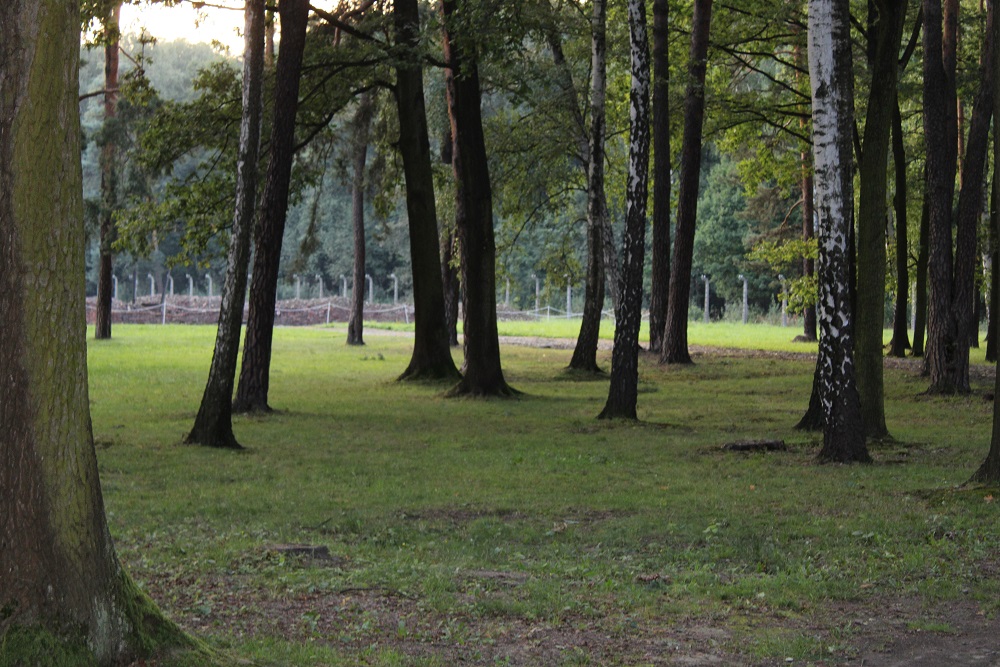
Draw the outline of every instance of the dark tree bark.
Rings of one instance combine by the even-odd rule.
[[[895,189],[893,201],[895,216],[896,245],[895,254],[896,293],[893,322],[893,333],[890,344],[889,356],[903,358],[910,347],[908,332],[907,306],[909,298],[908,231],[907,200],[907,174],[905,148],[903,140],[902,121],[897,91],[897,96],[893,106],[892,137],[892,151],[895,181]]]
[[[669,4],[667,0],[653,0],[653,41],[652,60],[654,77],[653,82],[653,198],[651,299],[649,312],[650,332],[650,352],[661,353],[669,299],[670,267],[670,213],[671,175],[669,96]]]
[[[353,122],[352,154],[353,168],[352,195],[353,244],[354,250],[352,299],[347,338],[347,345],[364,345],[363,334],[363,323],[366,281],[366,259],[364,207],[365,173],[368,149],[370,127],[373,114],[373,103],[370,93],[362,93]]]
[[[992,1],[988,5],[986,34],[984,38],[979,86],[974,101],[963,168],[963,177],[958,201],[952,312],[956,336],[956,352],[953,365],[950,370],[952,377],[951,383],[959,393],[967,393],[971,390],[969,379],[969,347],[978,337],[978,322],[975,316],[975,302],[978,297],[975,276],[978,265],[977,239],[982,203],[994,92],[991,68],[984,63],[991,63],[994,48],[992,25],[995,19]]]
[[[857,284],[856,321],[856,376],[866,437],[882,439],[889,435],[885,420],[883,366],[883,333],[885,286],[887,198],[887,165],[892,123],[892,112],[896,98],[897,65],[907,0],[869,0],[868,59],[871,72],[871,91],[868,99],[860,164],[860,198],[857,231],[858,237],[857,260],[859,273],[865,277]]]
[[[930,211],[928,196],[925,189],[925,194],[922,204],[918,243],[915,277],[915,299],[914,303],[915,313],[912,350],[911,355],[916,358],[924,356],[925,348],[925,334],[927,322],[928,300],[928,265],[929,261]],[[925,168],[924,175],[925,183],[927,176]]]
[[[80,39],[79,3],[50,0],[8,0],[0,4],[0,276],[0,516],[0,662],[5,665],[79,664],[106,667],[142,661],[167,648],[191,646],[177,628],[170,624],[125,573],[118,561],[105,516],[89,412],[84,301],[85,245],[83,215],[78,82]]]
[[[607,7],[606,0],[594,0],[592,20],[591,113],[589,142],[586,146],[587,196],[587,273],[584,311],[579,334],[569,368],[589,372],[601,372],[596,359],[605,293],[605,274],[602,230],[609,222],[604,188],[606,69],[606,21]]]
[[[598,419],[620,418],[637,420],[638,360],[642,302],[642,287],[647,201],[650,134],[650,73],[645,4],[645,0],[628,0],[631,61],[629,163],[628,183],[626,194],[626,221],[623,242],[624,261],[621,282],[622,304],[615,332],[608,400]]]
[[[121,6],[120,2],[113,5],[104,21],[108,42],[105,46],[105,72],[104,117],[105,127],[111,131],[105,133],[100,159],[102,206],[100,224],[98,288],[95,319],[95,339],[101,340],[110,339],[112,335],[113,257],[112,245],[115,231],[113,212],[117,204],[117,143],[114,137],[115,133],[111,128],[117,116],[118,97],[119,51],[120,34],[119,21]]]
[[[926,196],[929,208],[929,235],[928,282],[929,294],[926,363],[930,378],[929,393],[951,394],[961,390],[955,383],[954,369],[958,363],[958,334],[952,312],[953,300],[952,214],[957,156],[956,98],[955,87],[955,13],[953,0],[946,0],[946,11],[942,10],[941,0],[923,0],[924,25],[923,29],[924,127],[934,129],[925,133],[927,176]]]
[[[223,284],[217,334],[209,376],[194,426],[186,439],[186,443],[217,447],[241,449],[232,429],[232,399],[239,348],[250,246],[250,237],[256,200],[257,172],[260,138],[264,43],[264,0],[248,0],[246,4],[244,33],[245,43],[243,74],[243,107],[237,163],[237,180],[234,216],[227,259],[227,270]]]
[[[689,81],[685,95],[683,140],[681,156],[678,210],[670,282],[665,334],[660,363],[692,363],[687,344],[688,309],[700,173],[705,96],[705,80],[712,4],[711,0],[695,0],[692,27],[689,63]]]
[[[986,342],[986,360],[990,362],[998,362],[998,322],[1000,322],[1000,273],[1000,215],[997,204],[1000,199],[1000,181],[997,177],[997,167],[994,161],[994,168],[991,193],[991,207],[989,227],[989,249],[990,257],[989,278],[990,282],[989,297],[989,319]],[[994,110],[994,116],[998,116],[995,103]]]
[[[809,66],[811,78],[813,124],[812,128],[817,210],[820,222],[818,275],[821,337],[820,400],[824,410],[824,443],[818,458],[822,461],[849,462],[869,462],[859,400],[854,376],[853,333],[848,264],[848,236],[853,208],[853,184],[851,151],[853,119],[853,83],[849,15],[849,3],[845,0],[809,0],[808,12]]]
[[[446,324],[444,287],[441,278],[442,267],[438,244],[437,217],[423,86],[422,68],[417,58],[420,30],[417,0],[394,0],[394,18],[398,44],[410,51],[396,68],[397,80],[395,92],[399,119],[399,150],[404,168],[413,281],[415,337],[410,363],[399,379],[458,379],[459,374],[451,355]]]
[[[460,280],[459,271],[453,263],[458,254],[456,252],[457,238],[454,228],[441,236],[442,256],[442,280],[445,303],[445,324],[449,345],[456,348],[459,344],[457,329],[460,300]]]
[[[456,14],[461,13],[466,0],[444,0],[442,6],[444,17],[444,53],[447,64],[446,81],[449,115],[454,142],[452,163],[456,182],[456,227],[462,260],[462,289],[465,349],[464,378],[449,393],[453,396],[511,396],[515,393],[506,383],[501,366],[496,314],[496,250],[493,226],[492,195],[481,113],[481,95],[475,37],[456,28]]]
[[[253,274],[251,279],[248,316],[240,375],[233,407],[234,412],[271,412],[268,400],[270,367],[277,288],[282,244],[287,213],[295,142],[295,123],[309,9],[308,0],[281,0],[279,4],[281,31],[270,142],[270,156],[266,173],[260,213],[255,229]]]

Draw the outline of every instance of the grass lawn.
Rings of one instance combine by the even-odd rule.
[[[792,430],[808,401],[813,362],[796,355],[701,354],[692,367],[665,367],[646,357],[640,365],[639,424],[598,421],[608,382],[564,373],[572,351],[505,346],[502,352],[508,383],[525,394],[517,400],[474,401],[441,398],[445,385],[395,383],[409,359],[410,339],[368,327],[365,347],[347,347],[343,328],[276,329],[270,394],[273,416],[235,418],[235,432],[247,450],[239,453],[180,445],[198,409],[214,341],[214,327],[117,325],[111,342],[89,341],[91,405],[106,507],[121,558],[133,576],[175,620],[213,645],[261,665],[669,665],[831,665],[858,658],[877,666],[880,653],[924,636],[944,641],[958,633],[995,637],[1000,593],[1000,534],[995,490],[959,488],[987,454],[992,408],[980,379],[971,397],[931,398],[920,395],[927,383],[910,366],[886,369],[887,420],[895,442],[872,445],[874,466],[816,466],[819,436]],[[797,330],[763,326],[692,324],[691,344],[808,352],[816,347],[787,341]],[[723,443],[758,438],[783,439],[789,450],[764,454],[725,453]],[[575,337],[574,328],[501,323],[501,335]]]

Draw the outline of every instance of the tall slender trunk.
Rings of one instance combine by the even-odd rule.
[[[217,334],[209,376],[194,425],[185,442],[190,444],[241,449],[232,431],[232,399],[238,355],[250,250],[250,239],[256,199],[258,160],[260,144],[264,42],[264,0],[247,0],[245,9],[242,114],[237,162],[237,179],[234,216],[227,258],[227,269],[223,285]]]
[[[684,116],[684,129],[681,158],[678,209],[665,331],[660,363],[691,363],[687,340],[688,309],[700,173],[705,96],[705,80],[712,4],[712,0],[695,0],[693,14],[690,53],[688,68],[689,78],[685,97]]]
[[[856,376],[866,437],[880,439],[888,436],[884,410],[883,345],[885,286],[887,201],[887,164],[891,134],[893,105],[896,99],[897,63],[905,14],[906,0],[869,0],[868,60],[872,73],[870,94],[868,99],[860,164],[860,198],[857,230],[858,238],[857,260],[859,273],[865,277],[857,286],[855,344]]]
[[[849,3],[845,0],[810,0],[808,17],[809,65],[811,78],[813,125],[813,150],[816,181],[816,207],[819,214],[819,296],[821,337],[820,397],[824,410],[824,442],[819,457],[821,461],[869,462],[859,399],[854,377],[853,334],[848,264],[848,236],[853,208],[851,141],[853,121],[853,83],[849,15]]]
[[[896,235],[895,261],[896,293],[893,322],[893,333],[890,344],[889,356],[903,358],[909,346],[907,308],[910,293],[908,255],[907,172],[905,149],[903,138],[901,114],[897,90],[896,100],[893,105],[892,138],[892,151],[895,181],[895,190],[893,199]]]
[[[925,356],[925,334],[927,326],[928,298],[928,277],[930,222],[930,203],[925,189],[925,195],[922,202],[920,226],[918,236],[918,244],[915,277],[914,323],[913,340],[911,355],[916,358]],[[923,177],[926,183],[926,167]],[[926,364],[924,372],[926,375]]]
[[[363,321],[366,286],[366,251],[364,207],[365,203],[365,172],[368,150],[370,126],[373,114],[373,101],[370,93],[366,92],[360,96],[358,108],[353,119],[352,155],[353,168],[352,201],[353,243],[354,250],[351,310],[348,327],[347,345],[364,345],[363,334]]]
[[[496,314],[496,250],[493,226],[492,194],[481,112],[482,98],[478,70],[476,37],[456,27],[456,15],[464,14],[465,0],[444,0],[442,4],[445,26],[443,44],[448,69],[446,74],[449,114],[454,142],[452,163],[456,182],[456,226],[462,259],[462,275],[465,351],[464,378],[450,391],[451,395],[494,396],[511,396],[514,392],[506,383],[501,366]]]
[[[953,296],[952,215],[957,155],[955,72],[955,23],[957,19],[957,1],[947,0],[944,12],[940,0],[923,0],[924,26],[923,30],[924,112],[924,127],[934,129],[925,133],[927,174],[926,196],[929,204],[929,256],[928,265],[929,283],[928,334],[926,362],[930,377],[929,393],[954,393],[960,389],[954,382],[954,369],[958,361],[958,334],[952,312]]]
[[[670,265],[670,225],[671,163],[669,100],[669,4],[667,0],[653,0],[653,48],[652,52],[653,72],[653,204],[651,298],[649,314],[650,332],[650,351],[660,353],[662,349],[669,299]]]
[[[414,299],[414,342],[410,363],[398,379],[457,379],[459,374],[451,355],[446,324],[444,290],[441,275],[442,268],[438,242],[437,216],[424,95],[422,68],[417,58],[420,29],[417,0],[394,0],[394,20],[398,45],[411,51],[396,68],[397,82],[395,91],[399,123],[399,150],[404,168]]]
[[[650,133],[650,60],[646,23],[645,0],[628,0],[631,63],[629,161],[628,184],[626,194],[626,223],[623,241],[623,254],[624,260],[621,287],[622,298],[621,311],[615,332],[608,400],[598,418],[605,419],[614,418],[637,419],[639,331],[641,322],[643,269],[647,204]]]
[[[605,139],[606,59],[606,23],[607,5],[606,0],[593,0],[592,31],[591,100],[590,104],[591,120],[587,149],[587,274],[584,310],[579,333],[569,368],[591,372],[599,372],[596,358],[605,293],[605,274],[602,230],[607,223],[608,212],[606,207],[604,181]]]
[[[992,36],[992,24],[996,18],[992,1],[987,12],[987,27],[983,45],[979,87],[974,100],[964,163],[962,186],[959,194],[953,287],[952,315],[956,334],[956,352],[951,372],[951,383],[959,393],[970,392],[969,371],[969,346],[978,336],[978,323],[975,317],[975,302],[978,297],[975,276],[978,265],[977,238],[981,212],[994,92],[991,71],[989,65],[995,47]]]
[[[78,83],[80,36],[79,3],[48,0],[10,0],[0,4],[0,90],[0,319],[3,323],[3,343],[0,347],[0,597],[0,662],[6,665],[39,665],[59,658],[62,664],[124,665],[148,658],[168,645],[189,644],[122,570],[108,529],[93,442],[88,395],[84,299],[84,243]]]
[[[282,244],[287,213],[294,151],[295,123],[309,9],[308,0],[280,0],[279,11],[281,27],[280,48],[277,65],[269,159],[263,192],[261,209],[256,227],[253,273],[251,281],[248,317],[240,375],[233,408],[235,412],[269,412],[269,378],[277,288]]]
[[[460,293],[460,271],[453,263],[457,255],[457,237],[454,228],[442,235],[440,241],[442,249],[442,281],[445,303],[445,323],[448,342],[451,347],[457,347],[459,343],[457,332],[457,326],[459,317]]]
[[[95,319],[95,340],[111,339],[112,333],[113,259],[112,244],[114,240],[115,228],[113,214],[118,200],[118,150],[114,130],[105,133],[100,159],[102,206],[100,224],[98,289]],[[117,116],[119,77],[119,50],[120,38],[119,23],[121,3],[116,2],[103,22],[108,41],[105,47],[104,121],[106,129],[111,127]]]
[[[1000,324],[1000,274],[1000,212],[996,203],[1000,200],[1000,181],[997,177],[997,162],[994,162],[994,169],[992,179],[990,216],[989,227],[989,254],[990,258],[988,278],[990,282],[989,295],[989,319],[986,343],[986,361],[995,362],[1000,358],[998,354],[998,324]],[[998,116],[996,109],[996,100],[999,96],[995,94],[994,117]]]

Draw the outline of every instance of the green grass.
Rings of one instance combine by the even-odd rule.
[[[816,466],[817,436],[790,430],[807,403],[813,367],[811,360],[706,356],[689,367],[663,367],[646,358],[640,366],[639,424],[598,422],[608,385],[565,374],[571,350],[503,347],[506,379],[525,394],[517,401],[443,399],[444,385],[395,383],[409,358],[409,338],[368,332],[365,348],[347,347],[342,329],[276,329],[271,384],[272,417],[237,417],[233,427],[246,452],[218,451],[180,445],[193,420],[206,379],[214,333],[211,327],[118,325],[112,341],[89,343],[92,414],[108,517],[124,563],[170,615],[216,646],[264,664],[386,665],[495,664],[565,628],[605,638],[606,651],[576,645],[530,664],[611,664],[641,660],[642,648],[615,648],[618,640],[672,632],[681,623],[702,623],[727,629],[712,650],[733,656],[816,659],[844,649],[831,604],[874,606],[887,594],[927,604],[972,599],[992,615],[1000,592],[995,567],[1000,535],[993,490],[960,489],[987,451],[992,405],[978,396],[936,399],[919,395],[927,382],[908,371],[886,370],[887,421],[897,441],[873,447],[875,466]],[[785,350],[791,328],[715,324],[692,326],[691,343],[735,348],[741,340]],[[791,451],[764,455],[723,454],[719,445],[742,438],[783,438]],[[327,545],[335,560],[317,563],[280,553],[275,544]],[[554,324],[534,329],[503,322],[503,334],[564,336]],[[808,619],[825,628],[823,637],[801,629]]]

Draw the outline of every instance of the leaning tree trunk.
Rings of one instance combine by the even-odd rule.
[[[353,159],[352,206],[353,236],[354,248],[352,298],[347,338],[347,345],[364,345],[363,334],[363,321],[366,283],[366,250],[364,208],[365,172],[368,148],[370,127],[373,114],[373,102],[369,91],[361,95],[353,123],[352,153]]]
[[[970,481],[991,484],[1000,483],[1000,400],[993,399],[993,422],[990,448],[987,457]],[[993,119],[1000,119],[1000,47],[1000,21],[994,19],[990,33],[995,46],[988,61],[985,57],[983,63],[988,63],[991,71],[994,94],[992,102]],[[996,169],[1000,162],[1000,132],[993,131],[994,185],[992,192],[992,205],[993,219],[991,223],[995,226],[997,213],[1000,209],[1000,190],[997,186]],[[1000,396],[1000,365],[997,365],[994,392],[994,397]]]
[[[85,241],[83,215],[78,88],[80,22],[79,3],[50,0],[8,0],[0,4],[0,194],[0,319],[3,323],[3,343],[0,350],[0,656],[3,665],[123,665],[150,658],[166,648],[191,644],[156,608],[123,571],[116,555],[105,516],[90,418],[87,377],[84,273]]]
[[[925,335],[927,323],[928,299],[928,272],[930,236],[929,222],[930,216],[930,203],[925,189],[925,195],[922,203],[915,274],[915,293],[914,306],[915,312],[913,338],[911,353],[914,358],[923,357],[925,352]],[[927,179],[926,168],[924,174],[925,184]]]
[[[438,244],[437,216],[423,87],[422,67],[416,58],[420,31],[417,0],[394,0],[394,16],[398,44],[412,50],[409,58],[403,59],[397,67],[396,99],[399,123],[399,149],[404,169],[414,295],[414,343],[410,363],[399,379],[457,379],[459,374],[451,355],[446,324],[444,288],[441,278],[442,267]]]
[[[100,155],[101,189],[102,206],[100,216],[98,288],[95,319],[95,338],[99,340],[110,339],[112,335],[113,259],[112,245],[115,231],[113,213],[117,203],[117,166],[118,150],[113,127],[117,114],[118,99],[119,47],[120,37],[119,22],[121,1],[113,5],[104,21],[107,43],[105,47],[104,121],[106,130]]]
[[[924,25],[923,29],[924,127],[934,129],[925,133],[927,177],[926,196],[929,208],[929,236],[928,281],[929,297],[926,366],[930,376],[929,393],[952,394],[960,389],[955,385],[953,370],[957,362],[959,341],[952,312],[953,293],[952,214],[957,156],[957,144],[954,43],[952,20],[953,12],[942,12],[941,0],[923,0]],[[952,0],[946,0],[950,9]]]
[[[442,4],[445,25],[443,45],[447,64],[446,87],[454,147],[452,163],[456,182],[456,227],[462,260],[462,275],[465,351],[464,377],[449,393],[453,396],[512,396],[514,392],[505,381],[501,365],[496,313],[496,250],[493,226],[492,195],[481,113],[481,93],[474,36],[456,29],[456,15],[462,15],[467,0],[445,0]]]
[[[600,372],[597,362],[597,352],[605,292],[605,273],[602,231],[607,224],[608,212],[606,206],[604,169],[605,149],[606,51],[606,24],[607,0],[594,0],[592,20],[592,48],[590,118],[589,142],[587,146],[587,273],[584,311],[579,334],[569,366],[573,369],[591,372]]]
[[[608,400],[598,418],[603,419],[615,418],[636,419],[638,379],[639,335],[642,305],[642,285],[648,186],[650,95],[650,73],[645,4],[645,0],[628,0],[631,60],[629,177],[626,195],[626,221],[623,242],[623,267],[621,284],[622,304],[615,332]]]
[[[907,192],[907,170],[905,150],[902,131],[902,121],[897,90],[896,100],[893,105],[892,148],[895,182],[894,204],[896,239],[895,257],[896,293],[893,322],[893,333],[890,344],[889,356],[902,358],[910,346],[908,334],[907,306],[909,298],[909,289]]]
[[[277,287],[282,243],[287,213],[295,145],[294,138],[300,80],[309,10],[308,0],[280,0],[279,11],[281,28],[270,144],[270,154],[262,197],[262,205],[254,239],[255,253],[251,283],[248,316],[240,375],[233,406],[234,412],[271,412],[268,400],[270,367]]]
[[[858,239],[857,261],[859,273],[865,277],[857,286],[856,319],[856,376],[865,431],[868,438],[882,439],[888,436],[884,410],[883,343],[885,288],[887,197],[887,163],[891,133],[893,104],[896,99],[897,63],[907,0],[869,0],[869,65],[872,71],[871,88],[867,105],[860,168],[860,196],[857,231]]]
[[[650,340],[650,351],[660,353],[662,349],[669,298],[670,266],[670,198],[671,192],[670,175],[671,169],[669,101],[669,4],[667,0],[653,0],[653,48],[652,53],[653,75],[653,197],[651,298],[649,312]]]
[[[693,14],[689,66],[689,81],[686,92],[684,110],[684,129],[681,158],[678,209],[665,331],[660,363],[691,363],[687,340],[688,311],[690,298],[690,287],[700,173],[705,97],[705,80],[712,4],[712,0],[695,0]]]
[[[818,271],[822,359],[820,397],[824,410],[824,443],[818,458],[822,461],[853,462],[869,462],[859,399],[854,377],[853,348],[853,331],[848,268],[848,233],[853,205],[851,143],[853,120],[853,90],[849,14],[849,3],[845,0],[809,0],[808,12],[809,64],[812,94],[814,168],[816,179],[816,206],[819,217],[819,253]]]
[[[228,268],[223,285],[217,334],[209,376],[195,423],[185,441],[190,444],[237,449],[241,448],[232,431],[232,398],[239,348],[250,248],[250,238],[255,208],[262,108],[262,90],[264,43],[264,0],[248,0],[246,4],[244,33],[245,45],[243,73],[242,115],[237,163],[237,179],[234,216],[227,259]]]
[[[950,368],[952,384],[959,393],[970,392],[969,369],[969,347],[978,337],[978,325],[974,306],[977,296],[975,276],[978,264],[977,239],[982,202],[994,91],[990,67],[985,64],[981,67],[979,87],[974,101],[963,168],[963,175],[958,204],[952,310],[956,339],[954,365]],[[995,19],[993,2],[989,2],[986,21],[987,27],[982,50],[983,63],[990,63],[995,46],[992,36],[992,25]]]

